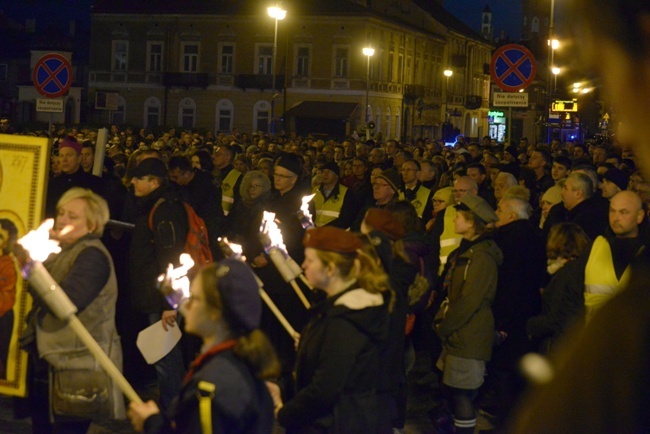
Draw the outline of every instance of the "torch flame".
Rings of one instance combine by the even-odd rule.
[[[181,265],[180,267],[174,268],[173,264],[169,263],[165,274],[159,276],[159,282],[167,281],[173,290],[175,292],[180,291],[185,299],[190,296],[190,282],[187,276],[188,271],[194,266],[194,262],[189,254],[184,253],[180,255],[179,261]]]
[[[28,252],[31,259],[38,262],[42,262],[46,260],[49,255],[53,253],[59,253],[61,249],[57,240],[50,239],[50,232],[54,225],[54,219],[47,219],[39,226],[37,230],[32,230],[27,234],[18,240],[18,243],[22,245]]]
[[[271,241],[271,246],[276,247],[282,251],[286,254],[287,250],[283,242],[282,234],[280,230],[275,221],[275,213],[264,211],[263,216],[260,232],[264,233],[268,235]]]
[[[314,194],[302,197],[302,204],[300,208],[300,210],[307,219],[311,222],[313,227],[313,221],[312,216],[309,211],[309,202],[314,198],[315,194],[314,192]]]
[[[225,236],[223,239],[224,243],[226,243],[235,254],[239,256],[243,253],[243,249],[241,245],[239,244],[233,243],[229,241]]]

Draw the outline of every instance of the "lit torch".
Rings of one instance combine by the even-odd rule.
[[[297,295],[305,307],[309,308],[310,304],[301,290],[295,280],[303,273],[300,267],[291,267],[288,260],[289,256],[286,249],[281,232],[275,221],[275,213],[272,213],[264,211],[260,231],[260,240],[266,252],[269,256],[284,280],[291,285]],[[297,265],[295,261],[290,261]]]
[[[309,211],[309,204],[315,195],[316,194],[305,196],[302,199],[302,204],[299,211],[297,213],[301,224],[303,229],[307,229],[314,228],[315,226],[312,219],[312,216]]]
[[[263,283],[255,273],[253,274],[259,287],[259,292],[262,299],[288,333],[293,339],[299,339],[300,335],[296,331],[291,325],[263,288]],[[245,261],[242,255],[243,250],[241,245],[229,242],[225,237],[219,239],[219,244],[225,256],[230,259],[235,259]]]
[[[169,264],[165,274],[161,274],[158,278],[161,290],[165,296],[167,301],[173,309],[178,309],[182,302],[189,298],[190,294],[190,282],[187,276],[188,271],[194,266],[194,262],[189,254],[184,253],[179,256],[180,267],[174,268],[172,264]]]
[[[42,263],[51,253],[57,253],[61,251],[57,241],[49,239],[49,232],[53,227],[54,223],[53,219],[47,219],[36,231],[32,231],[17,241],[28,253],[27,260],[21,271],[24,278],[29,281],[32,287],[41,299],[58,319],[67,323],[74,332],[89,350],[95,359],[127,397],[133,402],[142,403],[141,399],[119,370],[101,348],[81,322],[76,315],[77,309],[60,286],[51,276]]]

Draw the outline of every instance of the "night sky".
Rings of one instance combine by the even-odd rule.
[[[522,0],[445,0],[445,8],[455,16],[469,26],[474,30],[479,33],[481,28],[481,15],[487,3],[492,11],[492,22],[494,30],[494,36],[498,37],[503,29],[506,36],[509,36],[511,41],[518,42],[521,36],[522,12]]]

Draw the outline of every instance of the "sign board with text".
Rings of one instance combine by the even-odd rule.
[[[63,113],[64,109],[63,99],[44,99],[40,98],[42,99],[37,99],[36,110],[38,112]]]
[[[494,92],[492,105],[495,107],[528,107],[528,93],[524,92]]]

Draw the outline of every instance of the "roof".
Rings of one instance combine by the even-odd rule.
[[[285,114],[287,116],[291,116],[299,118],[316,118],[345,119],[350,118],[359,105],[358,103],[340,102],[306,101],[303,101],[289,109]]]
[[[436,2],[433,2],[429,0],[413,0],[419,7],[428,12],[438,21],[445,26],[468,37],[482,41],[489,44],[489,41],[486,41],[485,38],[453,15],[442,6]]]

